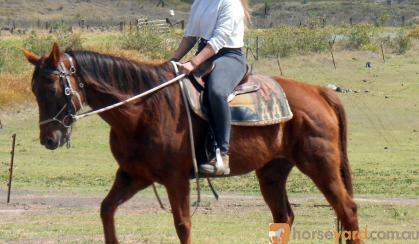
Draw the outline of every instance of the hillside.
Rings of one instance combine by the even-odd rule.
[[[361,22],[375,24],[380,24],[396,26],[413,22],[419,17],[419,1],[415,0],[357,0],[353,1],[339,0],[297,0],[289,1],[261,0],[253,0],[254,15],[258,25],[276,25],[280,24],[297,25],[306,21],[310,18],[316,17],[325,18],[327,24],[349,24],[351,17],[354,24]]]
[[[140,16],[148,16],[152,18],[164,18],[169,17],[169,12],[172,8],[176,13],[176,20],[186,19],[190,4],[193,0],[164,0],[165,7],[157,6],[160,0],[40,0],[36,1],[18,0],[0,0],[0,26],[10,26],[14,21],[18,27],[31,27],[42,26],[44,22],[63,21],[74,25],[81,19],[86,19],[86,23],[92,26],[115,24],[122,20],[131,20]],[[353,1],[339,0],[251,0],[254,19],[254,26],[261,27],[267,27],[280,24],[295,25],[303,24],[309,19],[316,17],[325,18],[327,24],[336,24],[349,23],[351,18],[354,23],[367,22],[372,24],[377,23],[388,25],[402,25],[419,20],[419,0],[357,0]]]

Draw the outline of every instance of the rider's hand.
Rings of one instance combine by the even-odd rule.
[[[195,70],[196,67],[195,67],[191,61],[189,61],[187,62],[182,64],[181,68],[184,73],[188,75]]]

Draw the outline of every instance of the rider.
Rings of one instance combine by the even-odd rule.
[[[183,58],[195,45],[199,41],[198,52],[191,60],[182,64],[183,71],[188,74],[195,70],[199,65],[206,61],[215,63],[215,68],[209,75],[206,81],[206,93],[208,97],[210,112],[210,123],[213,130],[218,151],[222,157],[215,157],[206,164],[200,165],[200,171],[207,174],[226,175],[230,173],[229,164],[229,151],[231,124],[231,116],[227,98],[238,84],[246,71],[246,60],[241,49],[244,45],[244,34],[245,28],[250,20],[249,0],[195,0],[192,6],[190,16],[184,36],[172,60],[177,61]]]

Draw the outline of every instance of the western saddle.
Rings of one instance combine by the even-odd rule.
[[[248,93],[255,92],[260,89],[261,86],[258,80],[251,79],[252,75],[253,75],[252,71],[252,67],[247,63],[247,70],[245,74],[239,83],[233,91],[233,93],[229,95],[227,101],[230,102],[238,95]],[[190,78],[196,89],[200,92],[204,90],[205,86],[205,80],[208,75],[214,70],[215,66],[212,62],[205,62],[199,66],[193,73]]]

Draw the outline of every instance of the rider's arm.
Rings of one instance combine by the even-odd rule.
[[[184,38],[183,36],[181,43],[180,43],[178,48],[173,57],[172,60],[178,61],[180,60],[193,48],[197,41],[197,38],[195,37],[189,36],[185,36]]]

